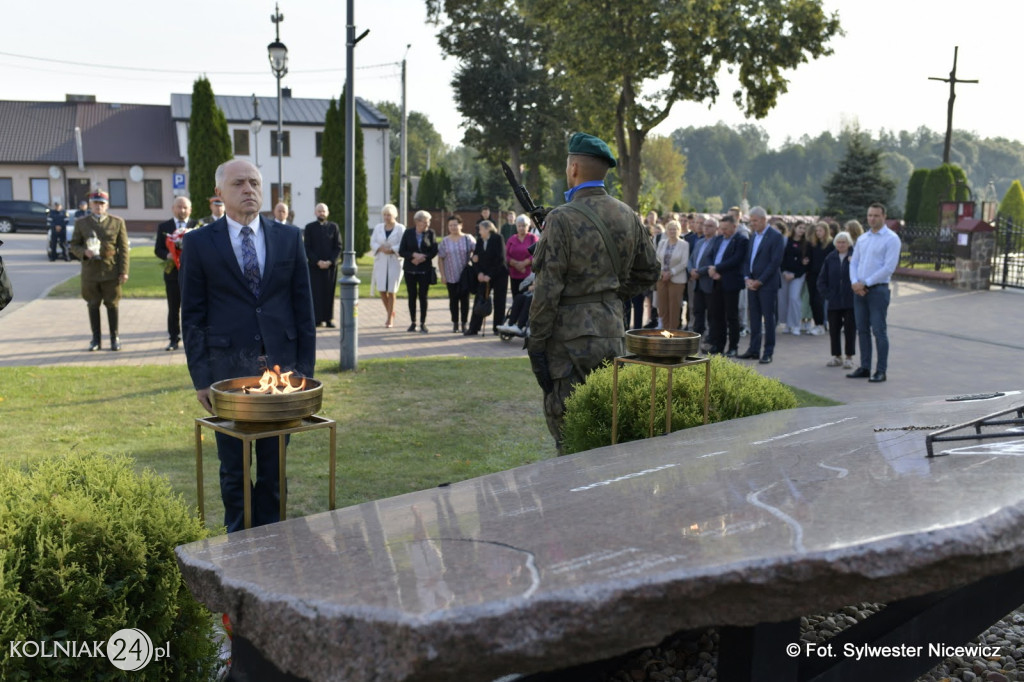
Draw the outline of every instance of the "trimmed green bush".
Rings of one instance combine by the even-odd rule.
[[[28,472],[11,467],[0,472],[0,642],[22,641],[76,643],[106,642],[117,630],[137,627],[149,635],[155,647],[170,643],[170,655],[130,675],[133,680],[210,680],[218,657],[211,614],[192,598],[182,580],[173,549],[178,545],[208,536],[194,512],[172,491],[168,481],[151,472],[136,474],[131,458],[72,453],[40,459]],[[27,657],[9,656],[0,657],[0,680],[106,680],[127,678],[105,657],[79,656]]]
[[[762,376],[755,371],[723,357],[717,356],[711,359],[711,379],[709,397],[709,423],[797,407],[797,401],[792,391],[778,380]],[[610,365],[594,371],[584,384],[579,385],[566,402],[563,431],[563,444],[566,454],[611,445],[612,369]],[[619,408],[618,439],[619,443],[648,438],[651,395],[650,391],[651,371],[649,367],[631,364],[620,368],[618,375]],[[703,396],[705,377],[705,366],[696,365],[674,370],[672,392],[672,432],[703,424]],[[667,371],[658,369],[654,413],[655,434],[660,434],[664,427],[666,411]]]

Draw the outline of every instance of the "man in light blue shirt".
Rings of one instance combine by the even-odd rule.
[[[886,325],[887,310],[890,302],[889,282],[899,261],[901,246],[900,238],[885,225],[886,209],[881,203],[872,203],[868,210],[867,221],[870,229],[857,240],[850,264],[850,278],[854,295],[854,311],[859,340],[861,356],[859,368],[846,376],[850,378],[867,378],[874,383],[886,381],[887,364],[889,348]],[[872,348],[871,341],[873,333],[877,350],[875,373],[871,373]]]

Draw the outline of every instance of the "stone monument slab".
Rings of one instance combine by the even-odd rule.
[[[191,592],[213,610],[229,613],[235,630],[283,672],[308,680],[492,680],[508,674],[549,670],[605,658],[653,644],[680,629],[779,622],[864,601],[888,602],[960,586],[1024,566],[1024,431],[1000,440],[936,444],[937,458],[925,457],[926,432],[1024,404],[1023,393],[1010,392],[997,398],[958,402],[939,397],[791,410],[715,424],[546,461],[458,483],[179,546],[178,559]]]

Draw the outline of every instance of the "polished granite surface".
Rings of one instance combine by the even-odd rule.
[[[651,644],[682,628],[779,621],[862,601],[887,601],[965,584],[1024,564],[1024,437],[936,445],[945,456],[925,458],[926,432],[1024,404],[1024,393],[1012,392],[1002,398],[952,403],[941,397],[786,411],[685,430],[672,435],[595,450],[437,488],[197,542],[178,549],[179,562],[192,593],[214,610],[229,612],[235,629],[282,669],[311,680],[490,680],[509,673],[549,669],[606,657]]]

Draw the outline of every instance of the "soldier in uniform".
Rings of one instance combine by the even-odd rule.
[[[95,351],[101,347],[100,302],[106,307],[111,341],[110,350],[117,351],[121,349],[118,333],[118,305],[121,295],[121,285],[128,280],[130,254],[125,222],[122,218],[107,214],[109,196],[105,191],[98,189],[89,195],[90,214],[76,220],[70,249],[82,262],[81,286],[82,296],[87,303],[92,334],[92,340],[88,350]]]
[[[592,370],[624,352],[623,301],[653,287],[660,271],[653,245],[637,214],[627,205],[609,196],[604,186],[604,177],[617,162],[605,142],[589,134],[577,133],[570,139],[566,170],[567,185],[566,204],[551,211],[546,217],[543,235],[535,249],[533,270],[536,274],[534,296],[530,311],[530,337],[527,344],[531,365],[544,394],[544,409],[548,427],[562,453],[561,432],[564,403],[575,385],[583,382]]]
[[[209,200],[210,214],[201,220],[201,225],[211,224],[225,215],[225,207],[223,202],[220,197],[213,196]]]

